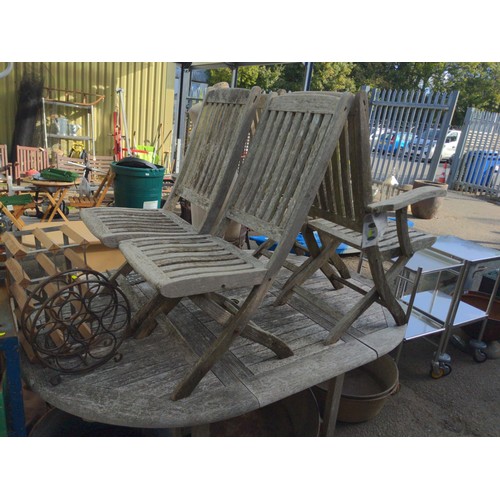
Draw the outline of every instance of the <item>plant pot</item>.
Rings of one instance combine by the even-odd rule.
[[[416,217],[422,219],[431,219],[435,217],[442,203],[443,197],[434,197],[414,203],[411,207],[412,214]],[[431,186],[438,187],[445,190],[448,190],[448,184],[424,180],[414,180],[413,185],[413,190],[420,187]]]
[[[390,355],[384,355],[376,360],[346,373],[340,401],[337,420],[341,422],[358,423],[372,419],[378,415],[391,395],[397,392],[399,388],[399,373],[396,363]],[[326,384],[321,384],[313,388],[321,411],[323,414],[326,397]]]

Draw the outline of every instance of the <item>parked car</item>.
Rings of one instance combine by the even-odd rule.
[[[377,151],[383,154],[390,153],[396,155],[405,151],[408,144],[410,144],[414,139],[414,134],[411,132],[396,132],[392,131],[381,135],[377,145]]]
[[[500,152],[491,150],[474,150],[468,152],[465,157],[465,182],[482,186],[490,186],[493,177],[496,173],[496,180],[498,180],[498,174],[500,170]]]
[[[411,159],[415,158],[415,159],[423,161],[431,161],[434,155],[438,141],[440,137],[441,131],[440,129],[429,129],[429,130],[422,132],[409,149],[408,153]],[[457,130],[450,130],[447,134],[443,145],[439,161],[449,161],[455,152],[460,136],[461,132]]]

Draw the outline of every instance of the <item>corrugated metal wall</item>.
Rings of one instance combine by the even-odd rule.
[[[158,124],[163,123],[162,137],[164,138],[172,128],[173,119],[175,67],[175,63],[154,62],[42,62],[28,63],[15,63],[12,72],[6,77],[0,80],[0,144],[11,146],[14,129],[17,103],[17,91],[24,72],[32,72],[42,77],[45,87],[71,90],[105,95],[105,99],[94,108],[95,121],[96,155],[112,155],[113,112],[118,109],[119,101],[115,89],[124,88],[125,108],[130,137],[136,131],[136,144],[143,144],[147,140],[152,141],[157,134]],[[170,136],[163,148],[163,153],[171,150]]]

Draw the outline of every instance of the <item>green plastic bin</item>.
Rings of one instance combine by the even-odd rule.
[[[115,174],[114,185],[114,205],[118,207],[153,209],[160,208],[161,204],[162,190],[164,173],[165,169],[161,168],[155,169],[118,165],[112,161],[111,166]]]

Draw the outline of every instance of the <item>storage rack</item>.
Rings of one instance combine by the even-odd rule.
[[[44,146],[47,150],[58,141],[77,141],[85,143],[87,152],[95,157],[95,126],[94,107],[105,98],[103,95],[89,94],[81,92],[58,89],[44,88],[45,95],[42,98],[42,124],[43,132]],[[82,134],[74,133],[70,133],[69,129],[59,133],[51,130],[52,123],[47,123],[50,116],[54,114],[62,114],[61,110],[63,110],[65,115],[71,113],[67,121],[68,125],[78,125],[82,126]],[[77,120],[83,122],[83,126],[76,122]],[[91,95],[94,100],[90,102]]]
[[[453,321],[454,312],[453,308],[454,288],[452,283],[458,281],[461,275],[462,263],[457,259],[439,254],[428,248],[415,253],[409,261],[400,277],[398,285],[398,294],[403,304],[407,305],[408,323],[404,338],[396,357],[398,361],[403,344],[407,341],[432,335],[440,334],[440,340],[431,362],[431,375],[434,379],[451,373],[451,358],[445,351],[445,333],[448,327]],[[447,291],[441,286],[447,282]],[[427,285],[422,289],[423,284]],[[429,287],[430,282],[433,286]]]
[[[461,301],[465,289],[471,289],[472,275],[487,270],[490,263],[500,264],[500,251],[481,246],[473,242],[450,236],[441,236],[432,247],[415,253],[409,261],[399,279],[398,288],[398,295],[408,311],[408,324],[404,339],[397,354],[398,360],[404,342],[410,340],[435,334],[441,335],[431,363],[430,375],[435,379],[451,373],[451,357],[445,352],[447,348],[453,328],[482,321],[481,333],[477,340],[471,340],[474,359],[479,362],[486,361],[485,344],[482,340],[482,334],[486,326],[491,305],[500,281],[500,276],[496,280],[488,307],[485,311]],[[432,274],[436,283],[432,289],[421,290],[422,281],[427,277],[427,285]],[[442,287],[445,272],[448,278]]]

